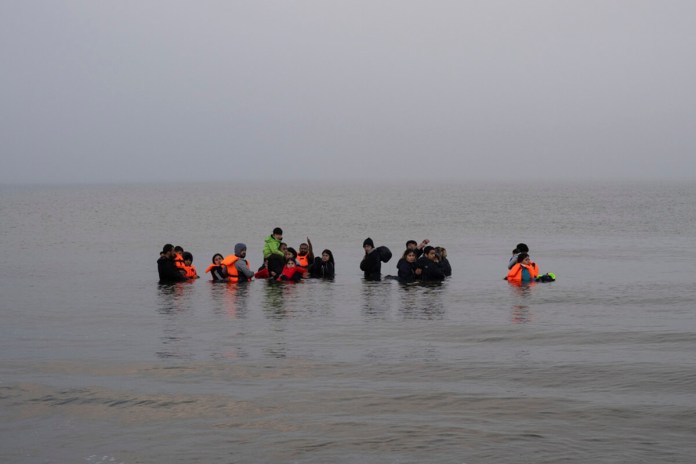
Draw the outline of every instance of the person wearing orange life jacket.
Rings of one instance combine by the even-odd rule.
[[[176,267],[182,270],[184,270],[184,259],[183,255],[184,251],[182,247],[181,246],[177,246],[175,247],[174,248],[174,263]]]
[[[183,269],[186,277],[189,279],[198,279],[199,277],[196,270],[195,266],[192,265],[193,257],[190,252],[184,252],[182,256],[184,260],[184,265]]]
[[[222,254],[216,253],[212,258],[212,264],[206,269],[205,273],[211,273],[214,282],[227,282],[229,277],[227,271],[227,267],[222,264],[223,258]]]
[[[245,260],[247,248],[245,244],[241,243],[237,243],[234,249],[235,251],[234,255],[230,255],[223,259],[221,263],[227,267],[227,271],[229,276],[228,280],[233,283],[250,281],[254,277],[254,272],[250,269],[248,260]]]
[[[508,273],[506,280],[511,283],[518,284],[531,282],[535,280],[539,273],[538,266],[532,261],[527,253],[522,252],[518,256],[516,265],[515,263]]]
[[[174,246],[171,244],[165,244],[159,258],[157,261],[160,283],[166,284],[185,281],[188,279],[184,276],[176,266],[174,262]]]
[[[301,243],[296,258],[297,264],[301,267],[308,269],[310,265],[314,263],[314,258],[312,245],[310,240],[307,236],[307,243]]]

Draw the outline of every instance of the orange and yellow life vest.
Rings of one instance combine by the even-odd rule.
[[[533,262],[528,265],[517,263],[512,267],[508,273],[507,278],[508,282],[515,283],[522,283],[523,268],[528,270],[531,280],[533,280],[539,275],[538,266]]]
[[[193,279],[198,278],[197,272],[195,266],[193,265],[189,265],[191,266],[184,266],[183,269],[185,272],[185,276],[189,279]]]
[[[297,264],[301,267],[305,268],[305,269],[309,267],[310,262],[309,261],[309,254],[302,256],[298,254],[296,257]]]
[[[180,269],[184,269],[185,265],[184,261],[183,256],[182,254],[177,252],[174,257],[174,262],[176,267]]]
[[[225,257],[221,263],[227,266],[227,271],[229,276],[227,281],[234,283],[239,282],[239,272],[235,265],[236,261],[241,259],[235,255],[230,255]],[[244,260],[248,267],[250,266],[248,260]]]

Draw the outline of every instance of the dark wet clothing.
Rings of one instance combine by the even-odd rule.
[[[441,281],[445,279],[445,274],[440,264],[425,257],[422,257],[416,261],[416,266],[422,269],[422,273],[420,277],[420,281]]]
[[[363,259],[360,264],[360,269],[364,272],[364,276],[365,280],[376,281],[381,280],[381,260],[379,251],[377,249],[373,249],[373,251],[365,255]]]
[[[324,262],[320,257],[316,257],[311,265],[310,264],[309,271],[310,277],[315,278],[320,278],[333,279],[335,276],[335,269],[334,264],[330,261]]]
[[[447,258],[441,258],[440,261],[440,265],[443,271],[444,275],[448,277],[452,275],[452,269],[450,264]]]
[[[416,268],[416,262],[410,263],[405,259],[401,258],[397,264],[398,274],[398,278],[399,282],[406,283],[412,282],[416,280],[416,276],[415,272]]]
[[[160,283],[168,283],[179,282],[188,280],[179,270],[176,266],[174,260],[163,256],[161,256],[157,261]]]

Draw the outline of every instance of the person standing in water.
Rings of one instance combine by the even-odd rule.
[[[364,273],[365,280],[372,281],[381,281],[381,261],[379,252],[374,247],[374,243],[372,239],[368,237],[363,241],[363,247],[365,254],[360,264],[360,268]]]
[[[526,283],[534,281],[539,274],[538,266],[533,262],[531,260],[528,254],[523,252],[518,255],[517,259],[517,263],[515,263],[509,271],[505,279],[512,283],[517,284]]]
[[[157,262],[160,283],[170,283],[186,281],[187,279],[174,262],[175,257],[174,246],[171,244],[165,244]]]

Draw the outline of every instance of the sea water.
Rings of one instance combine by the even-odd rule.
[[[607,183],[538,184],[257,184],[0,186],[0,318],[0,461],[10,463],[469,463],[692,463],[696,454],[696,184],[692,183]],[[276,226],[283,227],[285,241],[295,248],[309,236],[317,256],[326,247],[335,254],[337,275],[334,281],[309,280],[295,284],[212,284],[204,271],[214,253],[230,254],[237,242],[246,243],[252,268],[261,265],[263,240]],[[364,282],[359,268],[364,238],[390,248],[395,256],[381,268],[384,275],[393,274],[407,239],[424,240],[447,248],[454,275],[442,284],[403,286],[394,281]],[[165,242],[190,250],[202,279],[190,283],[158,285],[156,261]],[[526,242],[542,273],[555,272],[558,281],[520,288],[503,281],[507,262],[517,242]]]

